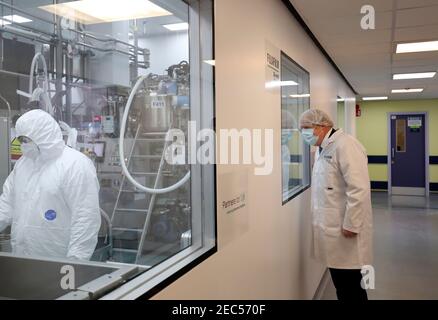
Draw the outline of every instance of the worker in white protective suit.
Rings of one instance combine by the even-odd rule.
[[[11,244],[13,253],[20,255],[27,255],[47,257],[56,257],[86,260],[90,259],[96,246],[101,222],[98,194],[99,190],[99,185],[93,164],[86,156],[77,151],[66,146],[62,138],[61,129],[55,120],[47,112],[40,110],[32,110],[21,116],[16,122],[16,134],[20,141],[23,154],[3,186],[3,192],[0,197],[0,232],[11,224]]]
[[[340,129],[336,130],[332,121],[327,114],[320,110],[312,109],[303,113],[300,118],[300,129],[304,141],[310,145],[318,147],[315,157],[312,178],[313,247],[315,256],[326,264],[329,269],[339,300],[367,300],[367,294],[361,285],[362,276],[361,271],[367,266],[372,265],[372,215],[370,185],[368,172],[366,151],[360,142]]]

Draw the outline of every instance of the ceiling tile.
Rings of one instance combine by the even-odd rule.
[[[434,5],[438,5],[438,0],[397,0],[397,9],[413,8],[429,6]]]
[[[395,30],[394,41],[399,42],[406,42],[425,41],[437,39],[438,41],[438,24],[434,25],[422,26],[415,27],[397,28]]]
[[[404,10],[398,10],[396,14],[396,28],[402,27],[417,26],[421,26],[434,24],[438,24],[438,16],[437,14],[438,6],[434,6],[430,7],[417,8]]]
[[[355,55],[353,56],[361,56],[373,54],[392,54],[392,47],[389,42],[378,43],[370,44],[361,44],[352,46],[350,43],[345,43],[345,41],[342,45],[334,46],[330,46],[326,47],[327,51],[332,55],[339,57]]]
[[[342,35],[328,36],[322,34],[319,38],[320,42],[324,45],[324,47],[340,46],[348,44],[349,46],[372,45],[376,43],[386,43],[390,44],[391,38],[392,33],[390,29],[385,30],[378,30],[362,31],[358,33],[352,33],[348,35]]]
[[[375,8],[376,12],[388,11],[392,11],[393,7],[392,0],[291,0],[291,2],[298,11],[306,16],[311,18],[338,17],[342,17],[360,14],[362,6],[367,5],[371,5]]]
[[[424,87],[425,91],[421,94],[395,95],[396,99],[429,98],[438,98],[438,78],[396,81],[392,80],[392,73],[402,73],[432,71],[438,70],[438,52],[433,52],[402,54],[395,54],[395,45],[399,42],[424,41],[438,39],[438,0],[380,0],[376,1],[346,0],[290,0],[300,13],[314,34],[348,80],[361,95],[380,95],[384,94],[394,98],[390,92],[391,88],[418,87]],[[377,14],[376,21],[377,29],[365,31],[360,28],[360,8],[367,3],[375,6]],[[395,3],[397,11],[392,11]],[[392,21],[395,16],[397,21]],[[392,24],[396,23],[396,29]]]
[[[374,30],[363,30],[361,26],[361,21],[362,17],[360,14],[337,18],[329,17],[322,18],[313,23],[313,30],[324,34],[324,36],[341,35],[347,36],[353,33],[369,33],[374,32],[380,30],[391,29],[393,16],[392,12],[383,12],[381,13],[376,13],[376,25]]]

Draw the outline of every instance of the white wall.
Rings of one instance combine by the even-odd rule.
[[[248,213],[238,212],[234,215],[222,215],[218,209],[218,252],[186,274],[154,297],[158,299],[309,299],[313,297],[325,269],[322,265],[311,258],[310,195],[309,190],[282,207],[281,194],[281,159],[280,143],[274,145],[275,162],[274,171],[270,176],[254,176],[252,166],[217,166],[217,185],[218,199],[223,192],[225,174],[230,173],[237,175],[248,172]],[[311,73],[311,106],[323,109],[336,119],[337,105],[337,95],[341,93],[343,97],[352,98],[352,93],[281,2],[277,0],[216,0],[216,35],[216,104],[217,128],[275,128],[275,138],[280,141],[281,113],[280,95],[274,95],[264,90],[265,70],[265,41],[267,40],[285,52]]]

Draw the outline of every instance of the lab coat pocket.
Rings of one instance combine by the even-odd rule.
[[[323,230],[325,235],[329,237],[335,237],[337,238],[341,236],[341,229],[337,227],[324,227]]]

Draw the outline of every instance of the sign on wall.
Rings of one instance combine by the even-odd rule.
[[[224,214],[235,214],[241,211],[246,210],[247,203],[248,181],[248,175],[246,171],[242,173],[235,172],[224,174],[221,177],[220,203],[219,203],[221,210]]]
[[[265,60],[265,88],[269,90],[276,92],[280,87],[280,65],[281,51],[276,47],[268,41],[266,41]]]
[[[248,183],[248,170],[236,170],[236,171],[224,173],[218,176],[218,228],[221,235],[218,239],[218,243],[221,248],[225,246],[246,234],[249,230],[249,206]]]

